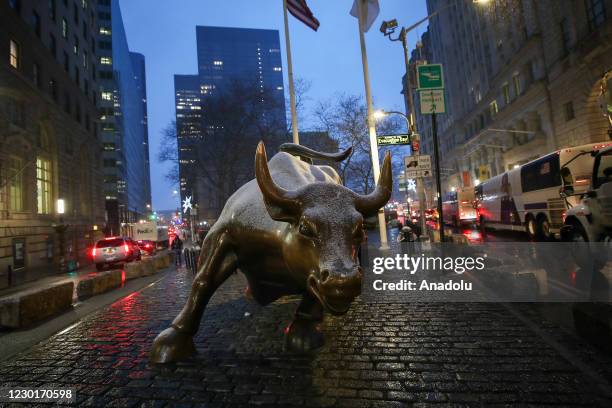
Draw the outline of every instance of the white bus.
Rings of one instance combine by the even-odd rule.
[[[456,191],[448,193],[446,199],[443,203],[443,212],[444,222],[447,224],[451,224],[454,226],[459,226],[477,222],[477,212],[475,206],[475,192],[473,187],[459,188]]]
[[[508,171],[483,182],[475,188],[479,221],[482,228],[526,231],[530,238],[537,240],[547,240],[558,235],[563,224],[566,210],[579,202],[579,195],[587,190],[590,180],[593,162],[592,152],[611,145],[611,143],[596,143],[559,150]],[[562,184],[572,184],[577,195],[563,199],[559,194]]]

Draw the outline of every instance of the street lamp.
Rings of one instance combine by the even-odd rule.
[[[65,268],[65,234],[69,226],[64,223],[63,214],[64,216],[66,207],[65,205],[65,200],[60,198],[56,202],[56,212],[59,216],[59,223],[53,226],[55,231],[58,235],[59,247],[59,266],[61,271],[63,272]]]

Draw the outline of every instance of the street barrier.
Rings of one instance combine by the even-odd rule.
[[[142,276],[148,276],[152,275],[156,273],[156,270],[153,259],[144,259],[141,263],[142,272]]]
[[[0,300],[0,327],[15,328],[24,328],[70,309],[72,306],[72,302],[74,286],[74,282],[67,282],[40,289],[17,294]]]
[[[101,294],[113,289],[121,286],[122,282],[122,270],[113,270],[109,271],[106,271],[84,279],[80,281],[77,287],[77,296],[79,300],[85,299],[97,295]]]
[[[127,263],[124,265],[125,279],[127,280],[131,280],[143,276],[143,269],[142,262],[129,262],[131,263]]]
[[[196,273],[197,269],[198,258],[199,254],[199,250],[198,250],[191,248],[187,248],[184,250],[185,262],[185,263],[188,269],[194,274]]]

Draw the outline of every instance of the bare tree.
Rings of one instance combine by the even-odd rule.
[[[363,98],[357,95],[340,94],[329,100],[319,101],[315,107],[313,113],[317,121],[320,130],[327,131],[332,138],[337,141],[341,149],[352,147],[352,154],[341,164],[339,172],[344,184],[358,192],[367,193],[372,190],[374,184],[370,151],[369,133],[367,123],[367,109],[363,102]],[[397,132],[400,127],[400,123],[396,118],[390,117],[382,120],[376,125],[380,133],[389,134]]]
[[[167,163],[171,165],[167,173],[165,174],[165,178],[170,182],[175,184],[179,183],[179,161],[177,141],[176,121],[172,120],[161,132],[160,148],[157,154],[157,160],[161,163]]]

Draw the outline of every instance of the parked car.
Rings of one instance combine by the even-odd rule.
[[[139,247],[136,242],[129,238],[119,237],[109,237],[101,240],[96,243],[92,250],[92,256],[98,270],[102,270],[105,265],[110,265],[130,262],[136,260],[140,260],[142,255]]]
[[[151,255],[155,254],[156,250],[156,243],[150,240],[138,240],[137,242],[138,246],[142,252],[143,252],[147,255]]]

